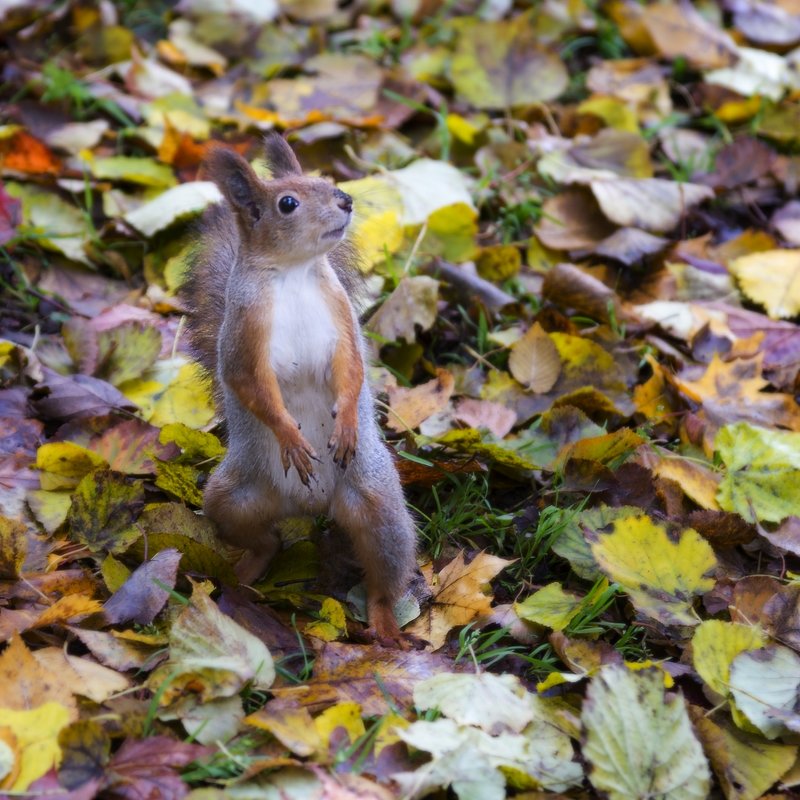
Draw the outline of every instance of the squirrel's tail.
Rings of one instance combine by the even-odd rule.
[[[187,330],[191,354],[208,372],[212,378],[216,379],[217,353],[218,344],[225,311],[225,298],[229,273],[237,257],[238,245],[238,229],[232,212],[226,203],[219,203],[206,210],[199,226],[200,240],[190,260],[189,268],[180,292],[187,314]]]

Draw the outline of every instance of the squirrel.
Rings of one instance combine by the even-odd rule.
[[[358,319],[348,294],[348,243],[345,238],[353,208],[352,198],[325,179],[305,175],[292,149],[279,133],[265,138],[265,155],[272,179],[263,181],[239,153],[219,147],[210,150],[203,171],[218,186],[225,200],[207,209],[200,223],[201,239],[182,292],[186,308],[190,349],[212,377],[218,409],[227,426],[228,452],[205,486],[203,510],[216,525],[222,539],[246,552],[237,566],[238,579],[247,584],[258,578],[281,546],[275,523],[286,517],[326,514],[349,538],[366,580],[369,635],[380,642],[404,645],[393,609],[416,569],[416,536],[396,468],[378,427],[371,392],[365,378],[365,352]]]

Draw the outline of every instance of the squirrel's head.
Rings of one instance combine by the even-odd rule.
[[[343,239],[352,214],[352,198],[325,179],[304,176],[300,164],[288,143],[278,134],[269,134],[265,140],[265,156],[273,178],[269,180],[260,179],[246,160],[234,151],[218,148],[211,151],[204,164],[204,169],[209,178],[215,182],[237,217],[242,249],[256,257],[265,257],[276,264],[288,264],[307,261],[328,251]]]

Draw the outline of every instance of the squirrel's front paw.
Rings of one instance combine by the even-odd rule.
[[[355,453],[357,438],[357,426],[354,422],[348,423],[344,421],[341,415],[336,417],[334,425],[334,430],[328,444],[328,448],[333,454],[333,461],[343,469],[348,466]]]
[[[310,481],[314,476],[312,460],[319,460],[315,451],[298,430],[293,432],[290,438],[284,439],[281,444],[281,459],[286,475],[292,466],[296,469],[301,482],[306,486],[310,486]]]

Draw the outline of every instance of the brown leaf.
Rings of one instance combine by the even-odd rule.
[[[525,335],[512,346],[509,358],[509,369],[514,378],[535,393],[547,393],[553,388],[561,372],[561,359],[554,343],[538,322],[527,331]]]
[[[135,410],[136,406],[109,383],[86,375],[76,375],[62,376],[51,370],[44,368],[44,380],[35,387],[31,396],[31,401],[39,416],[45,420],[64,421],[79,417],[94,416],[115,412]]]
[[[537,237],[542,244],[555,250],[570,250],[593,249],[614,232],[614,226],[605,219],[596,201],[589,192],[583,189],[569,189],[545,201],[542,207],[542,219],[534,229]]]
[[[446,408],[454,389],[454,376],[447,370],[439,368],[435,378],[423,384],[411,388],[393,387],[388,390],[391,411],[386,426],[397,432],[416,429],[424,421],[437,412]]]
[[[210,754],[210,749],[199,745],[185,743],[163,736],[156,736],[143,740],[128,739],[111,759],[105,792],[110,797],[128,800],[180,800],[189,792],[189,788],[180,777],[178,770]]]
[[[112,625],[130,621],[145,625],[150,624],[164,606],[175,584],[181,553],[174,549],[166,549],[159,552],[150,560],[139,566],[106,603],[103,609],[104,614]]]
[[[618,312],[618,319],[624,319],[616,293],[602,282],[581,268],[569,263],[560,263],[551,268],[545,276],[542,288],[543,297],[563,307],[571,308],[600,321],[608,321],[610,308]]]
[[[457,403],[454,416],[460,421],[471,427],[478,429],[483,428],[488,429],[496,438],[503,438],[509,433],[516,423],[516,415],[514,411],[499,403],[469,398],[463,398]]]
[[[491,607],[491,598],[485,591],[490,581],[513,562],[481,552],[467,564],[466,555],[462,552],[434,576],[432,565],[422,569],[433,594],[431,604],[406,631],[429,642],[431,649],[436,650],[444,644],[448,633],[454,627],[464,625],[476,618],[488,614]]]
[[[387,649],[377,646],[365,647],[332,642],[323,646],[315,662],[312,677],[306,685],[291,687],[271,687],[277,699],[268,705],[268,709],[274,704],[281,708],[301,706],[315,713],[337,703],[351,701],[359,704],[365,716],[377,716],[390,712],[387,697],[402,708],[409,708],[413,702],[413,686],[419,681],[438,673],[454,671],[452,661],[434,654]]]
[[[775,159],[775,151],[761,141],[752,137],[740,137],[720,150],[714,161],[714,171],[701,178],[702,182],[715,188],[732,189],[755,181],[767,174],[771,169]]]
[[[151,668],[157,664],[160,657],[166,657],[166,653],[159,655],[157,651],[162,649],[160,645],[147,645],[143,643],[132,641],[128,641],[111,633],[70,626],[69,630],[84,644],[95,658],[104,665],[121,672],[133,669],[144,669]]]
[[[0,656],[0,708],[23,710],[33,709],[49,702],[59,703],[68,709],[72,718],[77,718],[77,707],[71,691],[61,682],[60,677],[40,665],[25,645],[20,637],[16,635]]]
[[[27,549],[27,540],[28,532],[25,525],[9,518],[0,516],[0,579],[16,579],[20,577],[22,566],[24,562]]]
[[[662,237],[656,236],[637,228],[622,228],[600,243],[595,249],[595,254],[617,260],[629,267],[641,262],[647,257],[660,252],[667,246],[668,240]]]
[[[658,3],[647,6],[642,13],[642,21],[657,47],[661,55],[670,58],[686,57],[695,67],[706,69],[711,69],[732,65],[736,59],[736,46],[729,36],[711,23],[705,20],[689,2],[683,0],[678,3]]]

